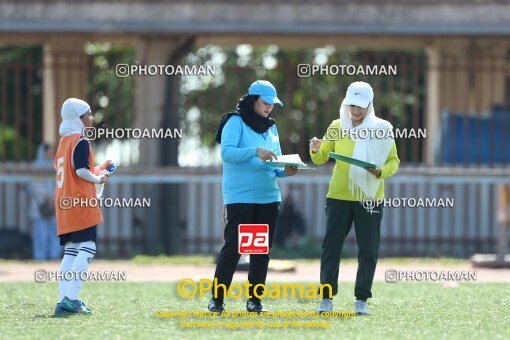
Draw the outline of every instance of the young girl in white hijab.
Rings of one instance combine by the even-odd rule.
[[[59,283],[59,301],[55,310],[55,316],[66,312],[90,314],[90,309],[79,298],[79,293],[83,285],[83,277],[81,273],[87,272],[96,250],[97,225],[103,222],[100,207],[96,204],[73,204],[77,202],[92,202],[97,199],[96,184],[108,184],[109,173],[105,170],[110,166],[111,161],[107,161],[100,166],[95,166],[92,149],[88,141],[83,138],[83,130],[87,127],[92,127],[93,117],[89,106],[85,101],[74,98],[69,98],[63,104],[61,111],[62,121],[59,130],[61,136],[54,163],[56,174],[55,198],[57,222],[57,232],[60,239],[60,244],[64,246],[64,255],[60,269],[64,277]]]

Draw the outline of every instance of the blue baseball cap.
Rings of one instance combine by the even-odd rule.
[[[283,107],[283,103],[277,98],[277,93],[275,88],[269,81],[263,80],[258,80],[251,84],[248,90],[248,95],[260,95],[265,102],[269,104],[277,104]]]

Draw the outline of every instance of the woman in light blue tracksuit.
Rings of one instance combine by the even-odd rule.
[[[282,154],[277,130],[274,119],[269,116],[275,104],[283,106],[276,93],[274,86],[267,81],[256,81],[249,87],[248,94],[241,98],[235,111],[228,112],[221,116],[216,133],[216,141],[221,144],[221,154],[223,162],[223,174],[222,189],[226,215],[226,224],[224,232],[225,243],[219,255],[215,275],[218,283],[229,287],[240,256],[238,249],[238,224],[269,224],[269,248],[271,248],[281,199],[281,195],[276,178],[296,175],[297,168],[276,169],[268,165],[264,161],[273,159]],[[248,280],[251,285],[249,291],[250,298],[247,302],[247,310],[251,312],[263,312],[262,302],[255,295],[262,296],[262,289],[257,288],[257,294],[253,295],[253,287],[259,284],[265,284],[269,260],[269,254],[251,254]],[[213,286],[213,297],[208,306],[209,311],[219,313],[224,310],[224,289],[217,289],[216,297]]]

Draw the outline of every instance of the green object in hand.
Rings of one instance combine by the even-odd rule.
[[[334,159],[337,160],[343,161],[359,167],[366,168],[371,168],[376,169],[377,165],[373,163],[367,162],[362,161],[357,159],[346,156],[332,152],[329,152],[329,157]]]

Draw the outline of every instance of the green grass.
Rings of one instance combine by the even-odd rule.
[[[466,339],[477,338],[507,338],[510,321],[510,288],[508,284],[461,283],[459,288],[444,288],[438,283],[375,283],[373,288],[374,298],[369,301],[371,316],[342,319],[319,319],[330,324],[329,329],[188,329],[182,328],[178,319],[162,319],[154,317],[156,310],[167,311],[204,311],[208,298],[187,300],[176,297],[176,284],[158,283],[103,283],[91,282],[85,284],[80,296],[95,313],[90,316],[73,316],[66,318],[51,318],[57,297],[57,284],[15,283],[0,283],[0,338],[67,338],[79,336],[92,339],[100,338],[117,339],[125,338],[186,339],[279,339],[353,338],[368,339],[393,338],[415,339],[430,338]],[[271,311],[315,311],[318,300],[296,299],[266,300],[265,307]],[[353,283],[340,284],[340,292],[333,303],[335,311],[352,311]],[[226,299],[227,309],[231,311],[244,311],[245,300]],[[249,319],[195,318],[185,320],[204,321],[208,320],[241,322]],[[265,323],[296,320],[287,318],[265,319],[256,319]],[[311,321],[314,319],[301,319],[301,321]]]
[[[214,257],[207,255],[174,255],[170,256],[164,255],[153,256],[143,255],[137,255],[131,261],[135,264],[175,264],[198,265],[205,265],[214,264]],[[381,258],[377,263],[402,265],[409,264],[426,264],[449,265],[470,264],[469,260],[465,259],[449,258],[445,257],[439,258],[429,258],[425,257],[417,258],[410,258],[393,257],[389,258]],[[300,263],[318,263],[319,258],[307,259],[309,258],[296,258],[290,260]],[[342,258],[342,263],[347,264],[353,264],[357,263],[357,258]],[[273,259],[277,259],[276,257],[272,257]]]
[[[447,265],[453,265],[470,264],[470,261],[468,259],[464,259],[444,257],[439,258],[425,257],[414,258],[404,257],[390,257],[386,258],[382,258],[378,260],[378,263],[402,265],[409,264],[414,264]],[[354,262],[352,263],[357,263],[357,259],[352,259],[348,259]]]
[[[149,264],[160,265],[173,265],[177,264],[188,265],[207,265],[214,264],[215,259],[212,255],[160,255],[154,256],[142,255],[138,255],[129,260],[120,260],[121,261],[129,261],[134,264],[145,265]],[[445,257],[439,258],[424,257],[418,258],[412,258],[391,257],[378,259],[378,263],[401,265],[410,264],[420,264],[451,265],[470,264],[469,260],[465,259],[449,258]],[[292,258],[294,259],[272,257],[272,259],[281,259],[290,260],[299,263],[318,263],[321,258]],[[20,263],[20,260],[0,259],[0,264],[15,264]],[[353,264],[357,263],[357,258],[342,258],[342,263],[347,264]],[[22,263],[45,263],[48,261],[22,260]],[[99,259],[100,261],[107,262],[118,263],[119,260]],[[60,263],[61,260],[56,261]]]
[[[169,264],[175,264],[198,265],[205,265],[214,264],[214,256],[198,255],[173,255],[169,256],[165,255],[152,256],[144,255],[136,255],[131,261],[132,263],[137,264],[160,264],[164,265]]]

